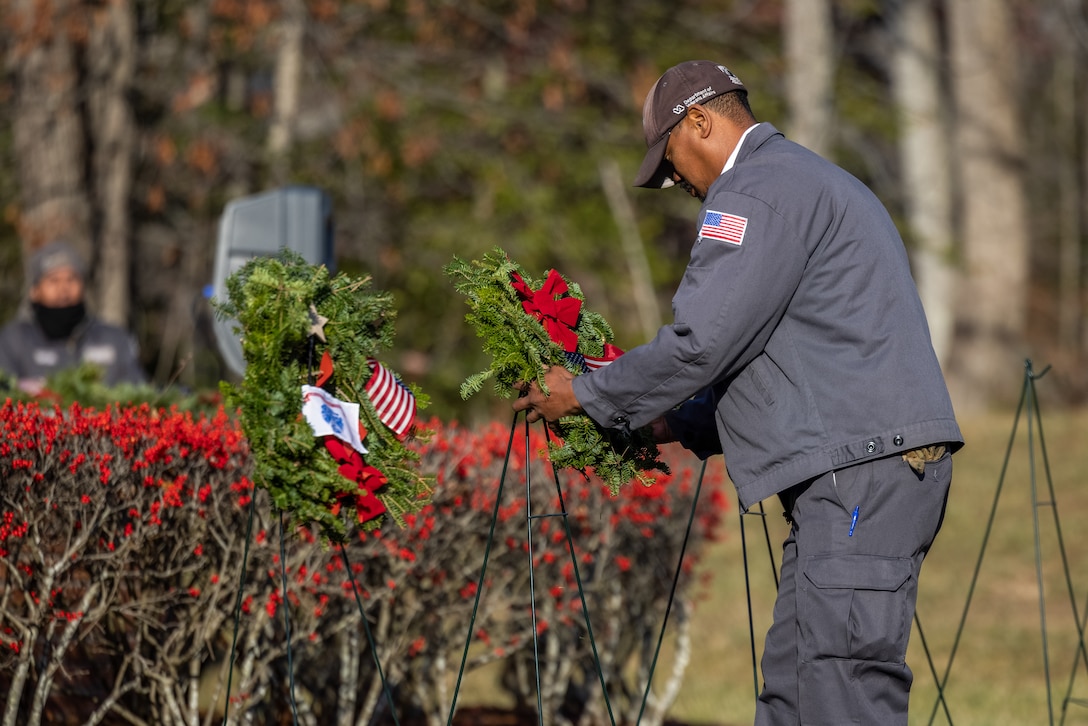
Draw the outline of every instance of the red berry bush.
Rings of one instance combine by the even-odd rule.
[[[135,406],[88,409],[8,402],[0,412],[0,725],[143,723],[185,726],[221,722],[225,707],[232,723],[279,724],[293,708],[302,724],[389,722],[391,708],[403,723],[445,724],[454,702],[463,655],[469,643],[465,672],[499,661],[501,688],[535,711],[538,662],[542,703],[548,722],[604,723],[609,704],[619,721],[634,721],[639,711],[702,466],[680,449],[664,449],[672,472],[651,486],[627,485],[614,497],[600,480],[560,471],[559,482],[539,453],[547,447],[543,429],[491,425],[474,429],[432,421],[427,442],[415,442],[423,472],[437,482],[429,503],[400,527],[350,531],[343,545],[328,545],[312,526],[274,509],[249,480],[250,457],[236,420],[222,412],[200,414]],[[723,473],[718,465],[705,478],[668,626],[674,654],[657,673],[642,723],[660,723],[682,680],[695,581],[691,572],[704,545],[715,537],[725,505]],[[598,657],[609,699],[601,694]]]

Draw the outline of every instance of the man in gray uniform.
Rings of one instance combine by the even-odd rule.
[[[32,256],[27,267],[28,298],[14,319],[0,330],[0,371],[14,378],[20,390],[37,395],[51,374],[83,364],[94,364],[102,369],[104,383],[109,384],[146,382],[146,376],[139,364],[136,343],[127,331],[99,320],[88,314],[84,302],[86,264],[75,250],[64,241],[56,241],[41,248]]]
[[[635,185],[656,188],[678,185],[703,202],[690,261],[673,301],[674,322],[661,328],[654,340],[630,350],[610,365],[577,377],[555,366],[545,374],[549,397],[532,383],[513,406],[533,421],[581,413],[610,428],[652,426],[659,441],[677,440],[703,457],[722,452],[743,509],[777,493],[792,527],[784,545],[780,588],[762,659],[764,687],[756,705],[756,725],[906,724],[911,672],[905,662],[921,564],[942,523],[952,471],[951,454],[963,444],[900,236],[882,205],[865,186],[840,168],[788,140],[770,124],[755,122],[741,81],[723,65],[696,60],[670,68],[653,86],[644,105],[643,124],[648,150]]]

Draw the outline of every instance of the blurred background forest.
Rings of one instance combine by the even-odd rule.
[[[555,268],[581,285],[590,306],[611,320],[621,348],[636,346],[669,318],[669,300],[687,260],[698,204],[681,192],[636,190],[629,185],[645,148],[641,130],[642,98],[661,71],[688,58],[724,62],[746,82],[756,116],[842,165],[870,185],[890,209],[908,246],[938,351],[960,411],[983,410],[1017,399],[1025,357],[1053,367],[1051,394],[1070,406],[1083,403],[1088,391],[1088,275],[1088,1],[1074,0],[321,0],[0,0],[0,265],[0,317],[10,318],[22,297],[22,262],[32,249],[58,236],[73,241],[92,259],[91,305],[101,316],[136,332],[145,366],[158,386],[204,391],[228,375],[215,346],[208,298],[219,217],[232,199],[291,184],[318,186],[332,197],[338,267],[393,293],[400,313],[390,364],[432,396],[432,413],[447,420],[484,418],[506,404],[480,397],[464,404],[456,392],[465,375],[485,367],[478,339],[463,322],[465,306],[441,270],[456,255],[472,259],[499,245],[528,270]]]

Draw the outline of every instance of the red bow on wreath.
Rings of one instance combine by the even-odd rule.
[[[523,309],[542,323],[550,338],[568,352],[573,352],[577,350],[578,336],[574,329],[577,325],[582,304],[581,300],[567,296],[568,286],[560,274],[553,269],[549,273],[541,288],[534,292],[517,272],[512,273],[513,278],[512,284],[522,301]]]
[[[324,440],[325,447],[339,465],[339,472],[346,478],[357,483],[358,489],[357,494],[347,494],[339,498],[333,509],[333,515],[338,514],[342,501],[349,497],[353,497],[359,523],[376,518],[386,512],[386,507],[374,493],[388,482],[387,478],[376,468],[365,463],[360,453],[334,436],[327,436]]]

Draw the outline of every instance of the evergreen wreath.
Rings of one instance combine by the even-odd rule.
[[[372,290],[370,277],[354,278],[341,273],[331,278],[327,267],[308,264],[295,251],[283,250],[276,255],[253,258],[226,280],[227,300],[212,302],[218,315],[237,321],[246,367],[241,384],[220,383],[227,403],[240,409],[241,424],[254,461],[254,483],[268,491],[276,508],[293,513],[299,520],[316,522],[326,538],[340,541],[347,530],[348,513],[366,530],[380,525],[383,510],[401,525],[405,514],[420,510],[432,486],[418,471],[418,455],[383,423],[366,390],[378,352],[391,346],[395,315],[390,294]],[[302,385],[317,383],[337,399],[359,403],[360,436],[367,450],[364,463],[357,452],[334,437],[317,437],[302,413]],[[428,399],[413,385],[404,385],[415,397],[416,408],[425,408]],[[320,364],[322,377],[314,380]]]
[[[483,350],[492,357],[489,368],[471,375],[460,386],[463,400],[480,391],[488,380],[492,380],[495,393],[504,399],[516,396],[515,382],[535,380],[546,394],[544,371],[557,364],[577,375],[609,362],[623,352],[613,345],[613,330],[601,315],[585,308],[581,287],[551,269],[541,281],[532,278],[499,247],[479,260],[469,262],[456,257],[444,268],[458,291],[466,296],[470,311],[465,318],[483,341]],[[635,479],[645,485],[654,483],[653,471],[669,472],[647,427],[628,432],[602,427],[586,415],[566,416],[550,426],[559,439],[549,442],[549,457],[554,466],[574,468],[585,475],[591,470],[616,494],[621,486]]]

